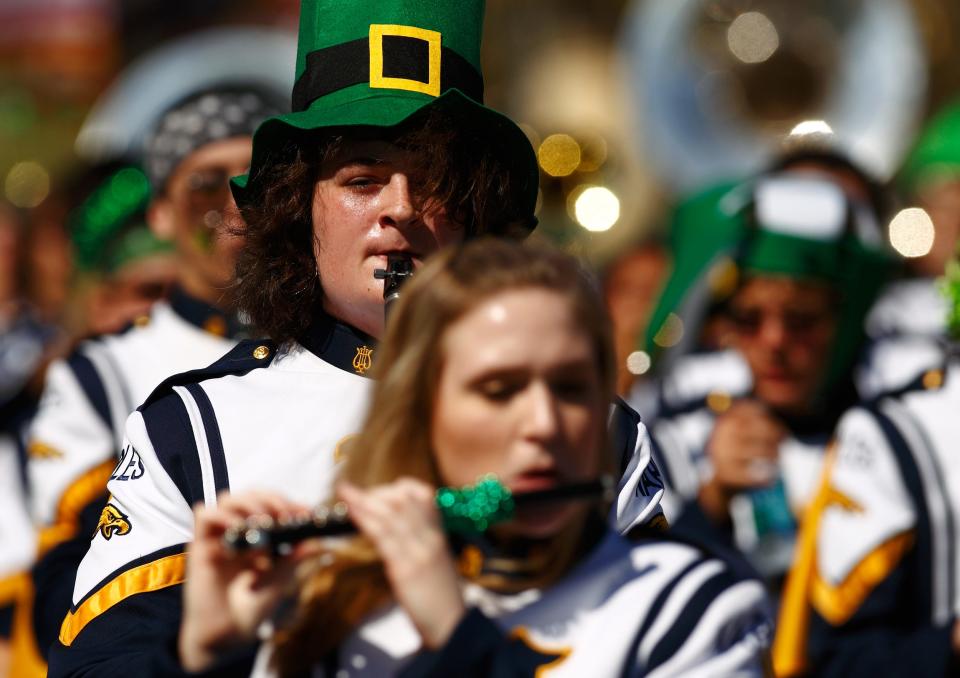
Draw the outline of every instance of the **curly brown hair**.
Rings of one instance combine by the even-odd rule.
[[[240,210],[245,224],[239,229],[247,240],[238,258],[233,303],[249,315],[253,325],[266,336],[279,343],[301,337],[322,305],[323,292],[314,257],[312,211],[313,192],[322,164],[346,140],[361,138],[381,138],[411,152],[417,163],[411,184],[421,187],[414,198],[419,201],[422,209],[429,203],[442,204],[457,223],[464,225],[467,238],[487,234],[522,240],[536,224],[532,206],[523,198],[531,189],[517,172],[511,172],[495,149],[497,140],[484,130],[465,126],[444,110],[428,110],[398,127],[386,130],[360,127],[341,130],[307,131],[280,153],[279,160],[269,164],[258,178],[263,187],[260,199]]]

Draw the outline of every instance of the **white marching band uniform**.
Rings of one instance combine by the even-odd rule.
[[[171,302],[179,309],[189,309],[179,313],[167,302],[159,302],[152,307],[150,315],[139,320],[124,332],[85,341],[68,359],[55,361],[48,369],[44,391],[38,412],[30,427],[28,449],[30,460],[28,468],[32,512],[36,524],[42,528],[52,525],[57,521],[59,507],[79,490],[78,481],[100,468],[104,484],[117,463],[122,444],[125,420],[158,384],[172,375],[211,364],[234,346],[236,341],[204,330],[195,310],[201,303],[178,296]],[[222,314],[211,309],[202,318],[220,318]]]
[[[0,433],[0,509],[3,513],[4,519],[0,524],[0,542],[3,546],[0,558],[0,592],[5,588],[4,581],[21,573],[29,567],[35,556],[35,540],[32,523],[27,507],[28,503],[19,458],[18,442],[14,434]],[[7,603],[7,596],[0,594],[0,605]]]
[[[215,505],[219,491],[273,490],[309,506],[329,499],[341,444],[359,430],[373,384],[363,375],[375,357],[371,339],[327,317],[320,318],[302,340],[278,347],[269,342],[244,341],[210,368],[170,378],[128,419],[123,459],[109,484],[110,501],[77,575],[71,611],[65,619],[51,655],[51,676],[82,675],[84,671],[121,671],[147,675],[170,675],[178,670],[175,643],[181,608],[179,585],[184,580],[185,546],[193,538],[193,504]],[[618,400],[611,416],[612,437],[622,473],[612,519],[623,533],[662,520],[659,504],[663,491],[644,426],[634,412]],[[735,605],[732,613],[738,620],[745,612]],[[674,547],[687,550],[689,559],[699,552],[689,547]],[[751,620],[759,608],[747,604]],[[644,553],[652,553],[660,547],[646,545]],[[124,642],[117,644],[117,633],[123,630]],[[633,614],[642,617],[647,610],[637,609]],[[632,578],[629,567],[622,576]]]
[[[956,454],[960,433],[960,360],[941,355],[940,368],[927,371],[911,384],[848,411],[839,423],[835,454],[828,464],[825,480],[803,528],[800,551],[785,594],[775,658],[785,675],[792,675],[807,667],[825,676],[945,675],[959,668],[952,657],[951,638],[953,624],[960,614],[960,563],[955,550],[960,537],[960,457]]]
[[[36,563],[28,606],[35,611],[23,618],[30,619],[33,627],[14,631],[26,635],[32,648],[21,651],[42,662],[44,651],[55,637],[69,605],[75,573],[106,500],[108,478],[138,471],[118,465],[126,418],[165,378],[183,371],[209,365],[233,347],[237,340],[220,335],[242,330],[241,325],[214,308],[175,289],[169,301],[154,303],[149,315],[137,319],[126,331],[83,341],[71,355],[50,365],[38,411],[29,428],[27,469],[34,534]]]
[[[318,665],[311,674],[317,678],[370,678],[386,676],[449,676],[495,678],[517,676],[579,677],[584,676],[645,676],[653,678],[688,676],[762,676],[762,656],[773,634],[762,584],[734,573],[725,564],[684,543],[657,540],[629,541],[612,531],[560,581],[545,590],[531,589],[512,595],[496,594],[468,583],[463,594],[470,609],[442,650],[421,652],[420,636],[402,609],[393,606],[369,618],[337,649],[335,666]],[[268,667],[269,648],[262,649],[253,676],[273,676]]]

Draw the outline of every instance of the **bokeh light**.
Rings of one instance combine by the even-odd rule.
[[[727,44],[732,54],[742,62],[750,64],[762,63],[770,59],[779,47],[780,41],[777,29],[767,16],[759,12],[747,12],[737,17],[730,25],[727,32]]]
[[[889,225],[889,236],[891,244],[898,253],[907,258],[921,257],[929,253],[934,243],[935,233],[934,223],[928,213],[920,208],[905,208],[895,215]]]
[[[684,324],[680,317],[674,313],[670,313],[667,317],[654,337],[653,341],[657,345],[664,348],[669,348],[675,346],[682,340],[684,332]]]
[[[10,170],[5,180],[5,194],[10,203],[20,208],[32,208],[41,204],[50,193],[50,176],[47,170],[37,162],[31,161],[16,163]]]
[[[573,206],[574,217],[579,224],[588,231],[597,232],[607,231],[619,220],[620,212],[620,202],[616,195],[608,188],[600,186],[586,186],[576,190]]]
[[[538,152],[538,158],[540,165],[547,174],[556,177],[568,176],[578,169],[581,161],[581,148],[574,138],[566,134],[554,134],[547,137],[540,146]]]
[[[581,154],[581,160],[577,169],[580,172],[593,172],[599,170],[607,160],[608,154],[608,147],[606,141],[601,135],[591,135],[581,136],[580,142]]]
[[[650,355],[644,351],[634,351],[627,356],[626,363],[627,370],[632,374],[638,376],[642,375],[648,372],[652,364]]]
[[[790,136],[797,136],[820,135],[827,136],[835,134],[832,128],[825,120],[819,119],[807,120],[801,122],[794,126],[790,132]]]

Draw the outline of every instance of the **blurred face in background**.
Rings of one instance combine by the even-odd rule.
[[[236,258],[244,239],[231,232],[239,223],[239,214],[229,189],[229,178],[247,172],[252,152],[252,137],[244,136],[209,143],[199,148],[183,160],[168,179],[163,194],[155,198],[148,211],[149,224],[159,238],[173,241],[180,263],[179,282],[190,295],[215,304],[233,280]]]
[[[608,270],[604,282],[604,296],[613,322],[618,371],[617,378],[617,391],[622,394],[628,391],[634,379],[626,366],[627,357],[636,350],[645,331],[651,313],[662,287],[667,270],[667,255],[663,247],[653,244],[638,248],[615,261]]]
[[[19,294],[18,274],[19,270],[19,242],[20,236],[19,227],[13,214],[4,207],[0,205],[0,313],[4,312],[3,306],[15,302]]]
[[[33,307],[48,321],[58,320],[65,309],[70,291],[73,272],[73,251],[65,228],[66,208],[55,200],[47,200],[31,214],[25,247],[26,275],[26,297]]]
[[[729,302],[728,311],[720,320],[720,331],[725,344],[740,351],[749,365],[754,379],[755,396],[775,410],[788,414],[807,414],[816,410],[818,390],[825,376],[836,332],[836,291],[826,283],[794,280],[785,277],[758,275],[748,279]]]
[[[927,255],[909,261],[911,267],[920,275],[932,277],[943,275],[947,262],[955,255],[960,237],[960,180],[936,182],[922,188],[918,195],[921,206],[928,212],[934,224],[934,240],[931,250]]]
[[[106,279],[98,282],[89,299],[87,312],[89,332],[99,334],[116,332],[138,317],[148,314],[152,305],[167,295],[179,276],[176,256],[166,253],[157,253],[132,260],[122,266]]]

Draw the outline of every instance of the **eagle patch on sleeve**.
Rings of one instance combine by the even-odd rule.
[[[128,516],[121,511],[112,503],[107,503],[102,512],[98,523],[97,530],[104,539],[109,541],[114,536],[123,536],[129,533],[132,529]]]

